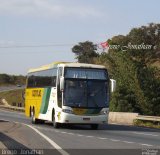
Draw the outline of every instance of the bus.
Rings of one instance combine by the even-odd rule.
[[[32,123],[36,123],[40,122],[49,121],[53,123],[54,128],[58,128],[62,124],[85,124],[90,125],[92,129],[98,129],[99,124],[104,124],[108,122],[109,106],[109,81],[108,73],[105,67],[100,65],[87,64],[83,63],[59,62],[54,62],[54,63],[37,68],[28,70],[26,87],[25,94],[25,114],[27,117],[31,117]]]

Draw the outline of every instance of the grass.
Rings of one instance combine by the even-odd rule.
[[[160,122],[154,121],[140,120],[136,120],[138,119],[134,120],[134,125],[136,126],[147,127],[160,129]]]
[[[8,87],[9,86],[15,86],[15,84],[10,84],[6,83],[8,84],[4,83],[0,83],[0,86]]]
[[[18,106],[18,103],[20,107],[20,103],[23,108],[24,106],[24,99],[22,98],[22,94],[24,91],[24,89],[17,89],[19,90],[14,90],[5,92],[1,92],[0,95],[0,102],[3,98],[4,99],[9,103],[7,104],[14,106]]]

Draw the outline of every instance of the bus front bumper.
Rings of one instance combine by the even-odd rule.
[[[62,112],[57,115],[58,119],[58,121],[56,122],[63,123],[78,124],[104,124],[108,123],[108,115],[79,115],[71,114]]]

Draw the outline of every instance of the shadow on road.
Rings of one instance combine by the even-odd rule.
[[[102,125],[100,126],[100,130],[108,130],[117,131],[115,130],[120,131],[135,131],[150,132],[160,132],[160,130],[158,129],[149,128],[145,127],[132,126],[122,125],[113,124],[110,124],[106,125]]]
[[[160,132],[160,129],[146,128],[148,127],[144,128],[146,127],[129,126],[125,125],[111,124],[106,124],[104,125],[99,125],[99,126],[98,130],[94,130],[97,131],[101,130],[112,131],[134,131],[149,132]],[[67,124],[63,124],[59,129],[63,129],[76,130],[92,130],[90,125],[77,125],[73,124],[71,125]],[[53,123],[46,122],[48,123],[42,124],[38,124],[38,126],[44,126],[48,128],[48,127],[50,128],[54,128],[52,124]]]
[[[35,152],[33,151],[36,151],[29,148],[15,140],[1,132],[0,133],[0,141],[4,144],[6,148],[5,149],[1,149],[2,153],[1,151],[0,154],[11,154],[11,153],[16,155],[27,154],[31,154],[31,153],[35,155],[39,155]]]
[[[1,132],[0,133],[0,141],[4,144],[6,148],[10,150],[11,149],[30,149],[28,148],[22,144],[18,142],[10,137]]]

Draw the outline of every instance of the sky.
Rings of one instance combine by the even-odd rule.
[[[28,70],[28,69],[37,67],[57,61],[63,61],[76,62],[75,55],[71,52],[72,47],[80,42],[91,41],[96,44],[103,42],[116,35],[126,35],[133,28],[152,23],[160,23],[160,0],[119,0],[121,1],[115,0],[0,0],[0,74],[4,73],[18,75],[26,75]]]

